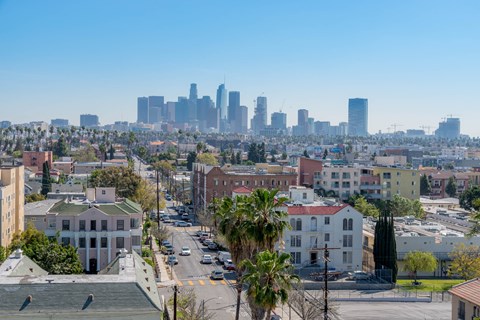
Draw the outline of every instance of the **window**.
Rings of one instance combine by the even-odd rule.
[[[96,248],[96,238],[90,238],[90,248]]]
[[[386,188],[391,188],[391,182],[386,182]]]
[[[314,174],[314,179],[321,179],[321,172],[317,171],[315,171]]]
[[[292,230],[296,231],[294,230],[296,230],[295,228],[296,226],[295,219],[293,218],[290,219],[290,223]]]
[[[310,248],[318,248],[318,240],[316,236],[311,236],[310,239]]]
[[[345,181],[343,182],[342,183],[342,188],[350,188],[350,181]]]
[[[331,179],[339,179],[340,175],[339,176],[339,172],[332,172],[331,175]]]
[[[348,220],[348,230],[353,230],[353,219],[351,218],[349,219]]]
[[[315,217],[313,217],[311,218],[310,231],[312,231],[316,232],[317,230],[317,218]]]
[[[348,230],[348,221],[345,217],[343,220],[343,230]]]
[[[85,248],[86,244],[86,238],[84,237],[80,238],[79,239],[79,248]]]
[[[124,230],[124,220],[117,220],[117,230]]]
[[[106,220],[101,220],[101,231],[107,231],[108,227],[108,221]]]
[[[363,241],[363,246],[368,247],[369,243],[369,238],[366,236],[364,236]]]
[[[86,229],[86,221],[84,220],[80,220],[79,223],[79,230],[81,231],[85,231]]]
[[[106,237],[102,237],[101,240],[101,248],[107,248],[107,246],[108,242]]]
[[[65,231],[69,231],[70,229],[70,220],[62,220],[62,230]]]
[[[343,247],[353,247],[353,243],[352,242],[353,240],[353,236],[351,235],[343,235]]]
[[[102,190],[102,195],[105,195],[106,194],[106,190]]]
[[[297,218],[296,221],[296,229],[297,231],[301,231],[302,229],[302,222],[301,218]]]
[[[117,249],[124,248],[124,237],[117,237],[116,240],[116,247]]]
[[[302,195],[302,197],[304,200],[307,199],[307,194],[305,191]]]
[[[290,244],[291,247],[301,247],[301,236],[299,235],[291,235]]]
[[[138,218],[131,218],[130,221],[130,227],[133,228],[139,228],[140,226],[140,222]]]
[[[132,245],[135,246],[140,246],[141,244],[141,237],[139,236],[132,236]]]
[[[62,237],[62,245],[64,246],[68,246],[70,243],[70,238],[68,237]]]
[[[396,172],[396,175],[399,176],[402,174],[400,172]]]
[[[465,302],[464,302],[460,300],[459,303],[458,312],[457,317],[458,315],[458,320],[465,320]]]
[[[92,231],[96,231],[96,220],[91,220],[90,223],[90,230]]]
[[[214,179],[214,186],[218,186],[218,179]]]
[[[342,174],[342,178],[345,179],[350,179],[350,173],[348,172],[343,172]]]
[[[301,264],[301,252],[291,252],[290,254],[291,256],[291,260],[292,264]]]
[[[343,254],[343,263],[346,264],[351,264],[352,262],[352,252],[350,251],[344,251]]]
[[[330,217],[325,217],[324,219],[324,223],[325,225],[329,225],[330,223]]]
[[[330,240],[330,233],[325,233],[324,237],[324,241],[327,242],[331,241]]]

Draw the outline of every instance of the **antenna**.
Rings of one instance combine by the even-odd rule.
[[[287,99],[283,99],[282,105],[280,109],[280,112],[281,114],[284,107],[285,101]]]

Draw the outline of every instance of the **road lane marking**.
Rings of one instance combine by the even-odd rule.
[[[202,280],[198,280],[201,285],[204,286],[205,284],[206,283]]]
[[[221,280],[221,282],[224,286],[225,285],[227,284],[225,280]]]
[[[191,287],[192,286],[194,285],[193,281],[189,280],[188,283]]]
[[[183,282],[179,280],[177,280],[177,284],[180,286],[183,286]]]
[[[215,281],[213,280],[209,280],[212,285],[216,286],[217,285]]]

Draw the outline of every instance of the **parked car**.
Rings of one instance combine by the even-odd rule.
[[[187,217],[190,215],[188,213],[184,213],[183,212],[182,217]]]
[[[172,221],[169,216],[165,216],[163,219],[164,224],[165,223],[169,223],[172,222]]]
[[[167,259],[169,265],[175,264],[174,265],[178,264],[178,260],[176,256],[174,255],[169,255],[168,257],[168,261]]]
[[[205,232],[202,232],[199,237],[199,240],[202,241],[209,237],[209,234]]]
[[[191,255],[191,251],[189,247],[186,246],[182,247],[182,249],[180,255],[184,256],[188,256]]]
[[[199,230],[195,233],[197,237],[200,237],[204,232],[205,231]]]
[[[192,219],[187,216],[188,217],[182,217],[181,220],[187,222],[192,223]]]
[[[175,224],[176,227],[191,227],[192,225],[191,223],[183,221],[176,221]]]
[[[348,273],[348,279],[353,280],[367,280],[371,278],[370,274],[366,273],[368,272],[360,271],[354,271]]]
[[[213,243],[213,240],[209,238],[206,239],[202,242],[204,246],[208,246]]]
[[[203,255],[202,259],[202,263],[205,264],[212,264],[213,262],[212,256],[210,255],[206,255],[208,254],[204,255]]]
[[[168,201],[171,201],[172,199],[172,197],[168,195],[164,198]]]
[[[229,252],[223,251],[219,251],[217,256],[220,263],[224,264],[226,260],[227,261],[229,258],[231,261],[231,254]]]
[[[164,244],[164,248],[163,253],[168,255],[176,253],[175,252],[173,246],[169,244],[165,245]]]
[[[224,274],[222,270],[213,270],[211,273],[211,279],[214,280],[223,280],[224,278]]]
[[[208,244],[208,249],[213,250],[218,250],[218,245],[216,243],[212,242]]]
[[[228,260],[224,262],[225,269],[228,270],[235,270],[236,268],[235,264],[233,263],[231,259],[228,259]]]

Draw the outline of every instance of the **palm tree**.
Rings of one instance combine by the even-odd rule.
[[[247,296],[253,300],[256,305],[260,306],[266,310],[266,319],[270,319],[273,311],[279,303],[283,304],[288,301],[288,292],[291,288],[293,282],[299,282],[299,276],[292,273],[292,266],[290,263],[290,255],[286,253],[279,254],[266,250],[256,254],[256,262],[246,259],[241,262],[240,266],[245,268],[246,272],[242,277],[243,282],[248,285]]]
[[[267,250],[274,251],[275,243],[282,238],[284,231],[290,227],[289,223],[286,220],[289,214],[285,211],[280,210],[287,198],[276,198],[277,190],[256,189],[249,198],[248,204],[242,208],[244,213],[248,218],[243,225],[255,243],[259,251],[267,249]]]

